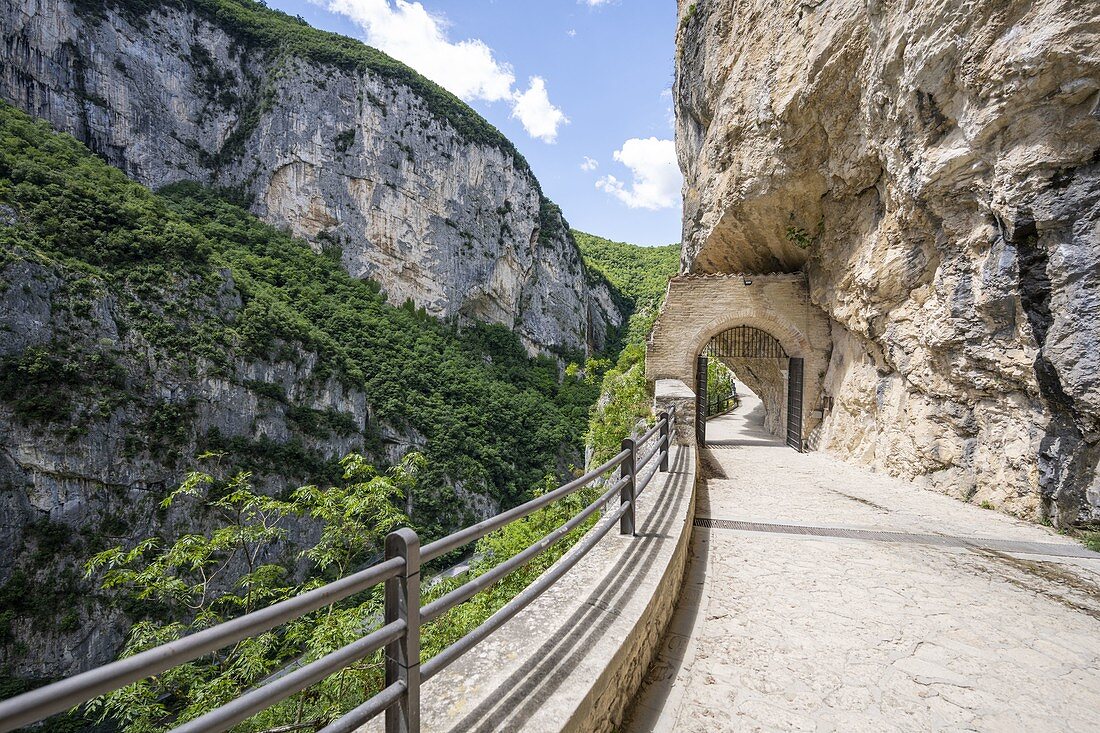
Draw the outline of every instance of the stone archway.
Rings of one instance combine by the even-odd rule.
[[[802,382],[804,358],[790,353],[766,330],[742,323],[714,334],[704,347],[699,357],[703,365],[707,359],[717,359],[734,373],[739,380],[761,399],[764,410],[763,427],[774,435],[785,434],[789,446],[802,450],[801,399],[804,391]],[[712,386],[707,386],[708,393],[700,396],[697,404],[707,405],[713,392]],[[694,387],[698,396],[700,391],[698,368]],[[705,415],[697,433],[705,432]]]
[[[665,303],[647,342],[646,372],[648,380],[675,379],[696,390],[695,361],[715,335],[738,326],[748,326],[764,332],[776,339],[788,356],[802,359],[803,377],[801,442],[812,448],[811,434],[820,423],[822,412],[822,382],[832,347],[828,319],[821,310],[811,304],[804,276],[800,273],[773,275],[696,275],[678,276],[670,281]],[[788,363],[774,360],[766,368],[772,371],[765,375],[763,364],[757,374],[747,362],[730,364],[751,389],[764,391],[767,428],[779,436],[786,429]]]

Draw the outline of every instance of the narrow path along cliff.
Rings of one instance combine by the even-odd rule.
[[[1100,703],[1100,556],[1045,528],[992,512],[815,453],[798,454],[762,429],[760,401],[750,396],[734,413],[710,421],[690,564],[678,608],[623,731],[864,730],[909,730],[1094,731]]]

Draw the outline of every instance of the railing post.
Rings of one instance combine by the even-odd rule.
[[[660,437],[661,443],[663,447],[661,455],[661,460],[659,470],[662,472],[668,472],[669,468],[670,438],[670,415],[668,411],[664,411],[661,418]]]
[[[620,478],[629,478],[620,491],[620,503],[629,503],[629,508],[620,519],[620,534],[633,536],[635,532],[635,526],[636,450],[634,438],[625,438],[621,444],[622,450],[629,450],[629,455],[621,465]]]
[[[385,586],[384,615],[386,624],[399,619],[406,623],[406,632],[402,637],[387,645],[385,651],[385,682],[387,686],[399,682],[405,684],[405,691],[397,702],[386,710],[385,733],[419,733],[420,725],[420,542],[416,533],[408,528],[401,528],[387,535],[385,543],[385,559],[399,557],[405,560],[404,570],[397,577],[387,580]]]

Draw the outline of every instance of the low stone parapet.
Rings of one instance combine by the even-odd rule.
[[[675,408],[674,444],[682,445],[695,445],[695,428],[696,396],[695,392],[679,379],[656,379],[654,387],[654,410],[656,414]]]
[[[421,687],[422,730],[430,733],[477,731],[614,731],[639,687],[674,610],[685,569],[695,501],[696,453],[692,446],[673,445],[668,473],[656,475],[637,501],[637,536],[620,536],[614,528],[558,582],[488,638]]]

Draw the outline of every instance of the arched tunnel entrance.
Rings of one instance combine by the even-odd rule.
[[[818,429],[828,405],[823,383],[832,350],[831,326],[823,311],[811,303],[805,276],[801,273],[743,276],[736,274],[681,275],[670,279],[665,302],[647,342],[645,375],[652,385],[660,379],[680,383],[685,402],[677,402],[692,417],[684,422],[685,440],[705,440],[707,400],[716,396],[708,393],[703,365],[714,359],[730,369],[741,383],[760,398],[765,431],[783,439],[796,450],[813,450]],[[693,392],[690,403],[686,395]]]
[[[770,432],[784,435],[787,445],[799,451],[803,450],[802,423],[803,383],[804,369],[803,358],[789,355],[779,340],[766,331],[752,326],[738,325],[715,334],[697,357],[695,382],[696,402],[696,440],[701,445],[706,444],[706,422],[729,406],[729,395],[721,393],[730,389],[725,385],[711,384],[711,374],[716,372],[714,361],[724,373],[726,369],[761,399],[765,409],[765,427]]]

